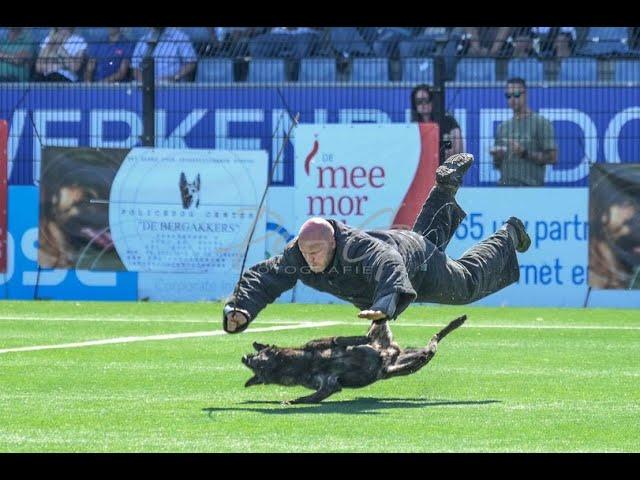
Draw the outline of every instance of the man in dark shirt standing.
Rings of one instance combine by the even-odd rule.
[[[395,319],[414,301],[448,304],[466,304],[482,298],[519,280],[519,267],[515,251],[524,252],[529,248],[531,242],[521,221],[513,216],[495,233],[470,249],[458,260],[450,259],[444,251],[459,224],[466,215],[454,198],[464,174],[473,162],[473,155],[463,153],[452,156],[436,170],[436,186],[432,189],[412,230],[388,230],[364,231],[350,227],[338,221],[313,218],[303,224],[297,237],[286,246],[283,253],[255,265],[243,274],[235,292],[227,299],[223,312],[223,328],[230,333],[242,332],[264,307],[300,281],[313,288],[330,293],[353,304],[360,309],[359,317],[372,320]]]

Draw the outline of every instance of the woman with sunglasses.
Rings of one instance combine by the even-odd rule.
[[[411,94],[411,118],[412,122],[434,122],[438,123],[440,131],[440,158],[439,163],[442,165],[446,159],[455,154],[463,153],[463,143],[460,126],[452,115],[445,113],[441,122],[436,122],[432,115],[433,107],[432,96],[432,87],[425,84],[415,86]]]

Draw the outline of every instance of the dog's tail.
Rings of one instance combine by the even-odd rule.
[[[445,327],[436,334],[434,336],[435,340],[438,342],[442,340],[448,334],[459,327],[466,321],[467,317],[468,316],[464,315],[457,318],[451,322]]]

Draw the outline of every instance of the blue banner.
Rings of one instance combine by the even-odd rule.
[[[301,123],[365,123],[406,122],[410,119],[409,102],[411,86],[393,85],[366,87],[361,85],[316,87],[298,86],[269,87],[244,85],[220,87],[190,84],[159,88],[156,92],[156,146],[172,148],[261,149],[268,150],[271,163],[279,150],[290,121],[286,112],[299,113]],[[40,145],[128,148],[141,145],[142,125],[142,99],[140,86],[135,84],[113,86],[91,85],[12,84],[0,90],[0,117],[10,121],[9,158],[9,184],[33,185],[39,182]],[[547,185],[586,186],[589,162],[634,162],[639,160],[634,145],[640,137],[640,99],[637,88],[624,86],[532,87],[528,88],[530,106],[553,122],[558,150],[558,165],[548,169]],[[500,83],[486,87],[472,87],[449,84],[446,91],[446,109],[453,113],[462,128],[466,149],[478,158],[465,181],[468,186],[494,185],[498,177],[488,153],[498,123],[511,117],[503,93],[504,85]],[[289,143],[274,177],[274,185],[294,185],[293,150]]]
[[[82,270],[52,269],[42,269],[38,272],[38,188],[26,186],[9,186],[7,272],[0,277],[4,298],[17,299],[94,300],[137,300],[137,272],[98,272]]]

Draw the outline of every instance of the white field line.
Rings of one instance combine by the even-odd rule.
[[[104,317],[83,318],[78,316],[50,317],[18,316],[0,316],[0,321],[43,321],[78,322],[82,321],[89,322],[110,322],[133,323],[186,323],[219,324],[222,320],[208,320],[186,319],[167,317],[140,318]],[[640,326],[588,325],[546,325],[498,324],[474,324],[468,321],[463,328],[486,328],[509,329],[563,329],[586,330],[640,330]],[[401,327],[445,327],[444,323],[408,323],[401,320],[391,322],[392,328]],[[289,320],[259,320],[258,324],[277,325],[299,325],[299,321]],[[360,320],[348,321],[335,320],[330,322],[335,325],[370,325],[370,322],[364,322]],[[255,327],[246,331],[256,331]],[[304,322],[305,324],[314,322]]]
[[[222,323],[222,320],[187,319],[168,317],[161,317],[143,318],[137,317],[127,318],[119,316],[117,317],[83,317],[79,315],[78,316],[60,317],[45,317],[23,316],[0,316],[0,321],[40,321],[47,322],[51,321],[66,322],[112,322],[135,323],[194,323],[215,324]],[[289,321],[276,321],[260,320],[261,324],[298,324],[301,322],[295,320]]]
[[[193,332],[170,334],[166,334],[146,336],[141,336],[121,337],[72,343],[32,346],[0,349],[0,354],[14,352],[36,351],[43,350],[77,348],[101,345],[139,342],[144,341],[173,340],[173,339],[202,337],[226,335],[228,334],[222,330],[215,331]],[[242,334],[253,333],[308,328],[317,328],[335,325],[338,322],[319,322],[315,323],[307,322],[297,324],[258,328],[254,328]]]
[[[542,330],[549,329],[564,329],[587,330],[640,330],[640,326],[618,326],[596,325],[586,325],[582,326],[578,325],[520,325],[498,324],[486,324],[474,325],[467,322],[460,328],[477,328],[514,329],[538,329]],[[441,323],[437,324],[427,323],[407,323],[400,321],[391,321],[391,328],[402,327],[438,327],[442,328],[447,324]],[[341,324],[370,325],[370,323],[360,322],[335,322]]]

